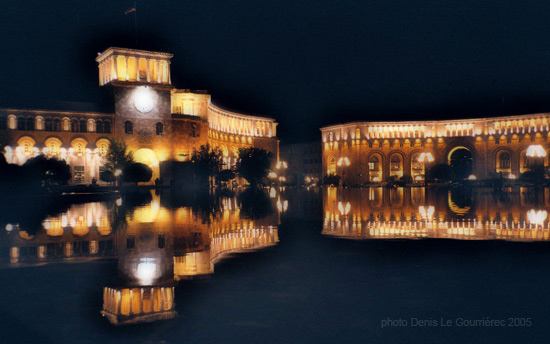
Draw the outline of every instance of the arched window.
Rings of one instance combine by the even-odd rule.
[[[87,122],[87,131],[90,132],[94,132],[95,126],[95,120],[91,119],[90,118]]]
[[[17,127],[17,121],[16,116],[12,115],[9,115],[8,118],[8,128],[11,129],[16,129]]]
[[[69,118],[63,118],[62,123],[62,130],[65,131],[70,131],[71,129],[71,124]],[[60,129],[59,131],[61,131]]]
[[[380,166],[380,161],[378,157],[376,156],[372,156],[369,161],[369,170],[374,171],[378,171]]]
[[[29,130],[30,131],[34,130],[35,126],[35,119],[31,117],[27,117],[25,123],[25,130]]]
[[[392,172],[399,171],[401,168],[401,160],[397,154],[395,154],[391,157],[390,164],[390,169]]]
[[[23,117],[18,117],[17,120],[17,129],[20,130],[25,130],[25,118]]]
[[[393,154],[390,159],[390,176],[395,176],[402,177],[403,175],[403,166],[402,157],[398,154]]]
[[[85,119],[81,119],[79,122],[79,131],[83,133],[86,133],[87,131],[87,121]]]
[[[371,182],[378,182],[382,181],[382,170],[381,157],[377,155],[372,155],[369,159],[368,163],[369,173],[369,178]]]
[[[53,120],[53,131],[57,132],[61,132],[62,130],[62,123],[60,119],[57,118]]]
[[[499,156],[499,169],[509,169],[511,165],[511,157],[509,153],[507,152],[502,152]]]
[[[104,131],[103,131],[104,133],[109,134],[111,133],[111,122],[107,120],[108,121],[104,121]]]
[[[45,147],[48,148],[50,157],[51,156],[56,156],[60,154],[60,150],[62,143],[59,139],[55,138],[50,138],[45,141]]]
[[[164,130],[163,125],[163,123],[159,122],[157,123],[156,124],[156,135],[163,135]]]
[[[46,118],[45,121],[45,131],[53,131],[53,120],[50,118]]]
[[[99,120],[97,121],[96,122],[96,132],[99,133],[103,133],[104,131],[103,121]]]
[[[36,118],[36,124],[35,126],[36,130],[44,130],[44,124],[43,117],[39,116],[37,117]]]
[[[74,132],[78,132],[79,127],[79,123],[78,120],[74,119],[71,122],[71,131]]]
[[[133,123],[130,121],[126,121],[125,124],[125,134],[127,134],[129,135],[133,134]]]
[[[107,154],[109,147],[110,144],[108,140],[104,139],[101,139],[96,142],[96,146],[98,149],[99,154],[103,157]]]
[[[334,157],[332,158],[331,158],[329,162],[327,174],[336,174],[336,161]]]

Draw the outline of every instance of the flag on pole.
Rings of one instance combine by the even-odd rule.
[[[128,13],[136,12],[136,6],[135,4],[124,13],[126,14],[130,14]]]

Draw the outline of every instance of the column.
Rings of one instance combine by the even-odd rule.
[[[150,60],[146,58],[146,72],[147,82],[148,82],[152,81],[150,79],[150,73],[149,62]]]
[[[140,59],[139,57],[135,57],[136,59],[136,81],[138,82],[140,81],[139,66]]]
[[[126,77],[126,81],[129,81],[129,77],[128,62],[128,58],[126,55],[125,60],[125,67]]]
[[[159,60],[155,60],[156,64],[157,76],[157,81],[156,81],[157,83],[161,83],[161,77],[160,64]]]
[[[113,79],[118,80],[117,62],[116,56],[114,55],[110,58],[113,60],[114,72]]]

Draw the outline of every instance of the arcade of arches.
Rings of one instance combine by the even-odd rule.
[[[387,178],[393,176],[410,176],[416,181],[424,181],[425,170],[437,164],[447,164],[452,167],[457,179],[467,178],[472,175],[479,179],[500,175],[512,179],[529,170],[532,162],[526,155],[527,148],[531,145],[541,145],[548,153],[550,146],[550,113],[528,115],[464,120],[408,122],[357,122],[321,128],[323,147],[323,173],[341,175],[347,183],[360,184],[367,182],[382,182]],[[421,158],[423,153],[430,153],[434,159],[430,162]],[[543,160],[544,165],[548,167],[548,155]],[[346,157],[349,164],[338,164]]]

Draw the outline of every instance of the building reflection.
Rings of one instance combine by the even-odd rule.
[[[523,188],[509,189],[499,194],[485,189],[449,189],[439,190],[419,188],[391,188],[347,189],[326,188],[323,195],[324,220],[322,234],[352,239],[403,239],[438,238],[472,240],[549,241],[550,227],[547,213],[549,194],[548,189],[535,196],[531,190]]]
[[[84,262],[100,258],[117,259],[117,278],[112,284],[104,287],[102,315],[115,325],[143,323],[176,317],[174,294],[178,281],[199,278],[205,278],[214,273],[214,267],[217,262],[234,254],[262,249],[277,244],[279,217],[275,202],[268,195],[243,193],[226,195],[208,195],[199,199],[191,195],[155,194],[147,190],[143,192],[126,193],[117,199],[101,202],[71,205],[63,213],[47,216],[41,223],[41,228],[27,228],[19,223],[1,224],[6,227],[0,234],[0,251],[4,258],[1,267],[17,267],[79,261]]]
[[[93,202],[91,203],[71,205],[66,212],[60,214],[48,216],[38,225],[42,228],[32,228],[28,225],[24,225],[17,223],[8,223],[4,225],[5,231],[0,232],[0,250],[9,250],[9,264],[33,265],[59,261],[86,261],[99,258],[115,257],[114,239],[111,221],[111,211],[109,207],[109,203]],[[31,216],[29,210],[26,216]]]

